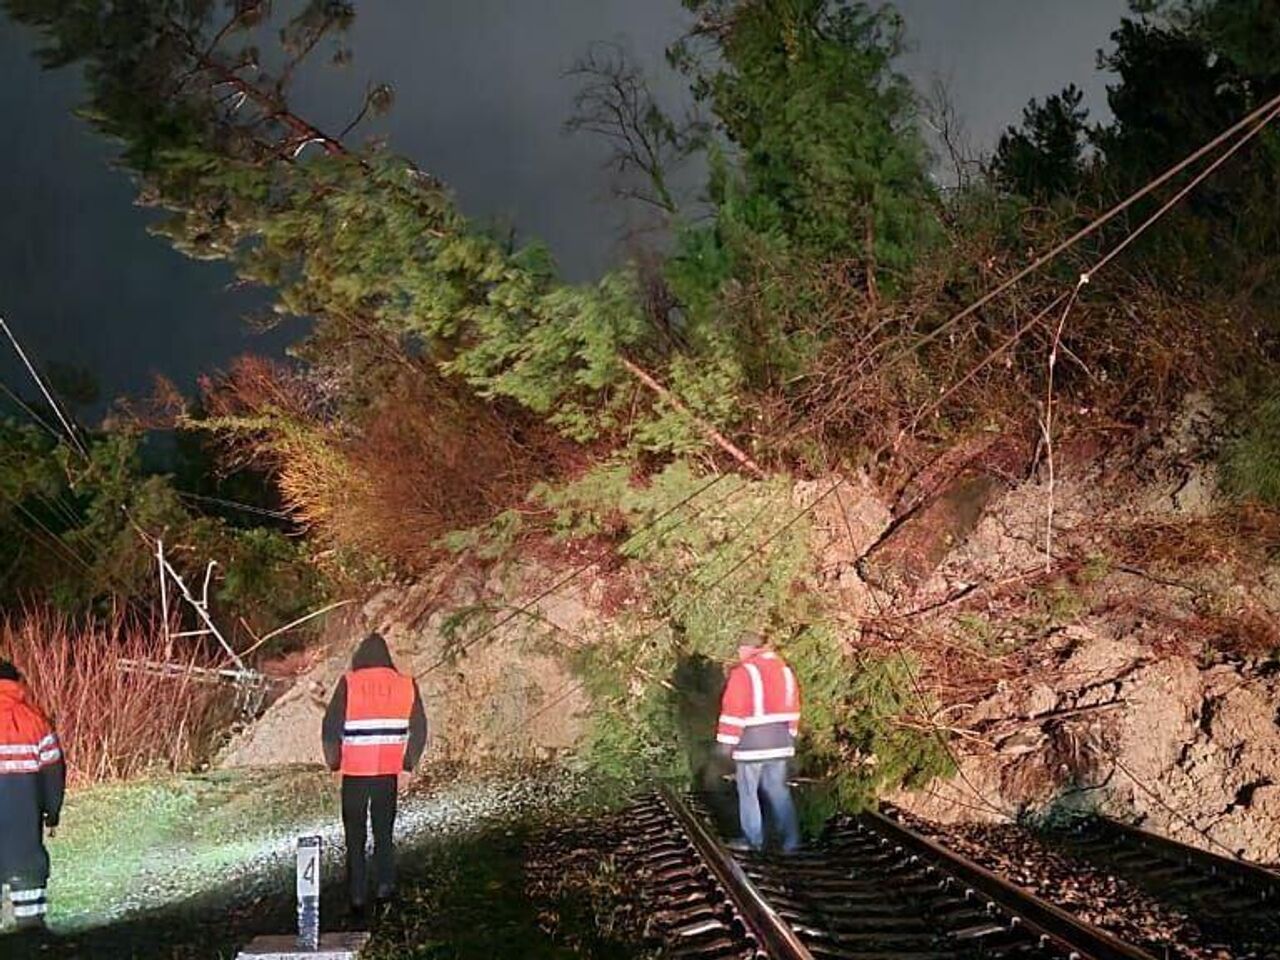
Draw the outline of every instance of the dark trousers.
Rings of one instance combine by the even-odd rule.
[[[50,860],[44,845],[43,819],[37,799],[35,774],[0,775],[0,886],[7,886],[10,905],[18,928],[38,928],[44,926],[47,909],[46,885],[49,877]]]
[[[44,927],[47,910],[47,897],[46,886],[49,874],[49,858],[42,845],[28,852],[23,865],[16,868],[6,863],[0,871],[0,885],[7,885],[9,901],[17,929]],[[0,861],[7,861],[12,858],[0,856]]]
[[[45,916],[47,912],[47,898],[44,880],[15,878],[8,879],[8,895],[15,925],[18,930],[29,929],[41,929],[45,927]]]
[[[366,861],[367,827],[371,819],[374,843],[373,862],[377,899],[388,898],[394,893],[395,877],[393,833],[397,804],[397,777],[392,775],[363,777],[343,776],[341,793],[342,813],[346,843],[346,862],[350,901],[359,907],[366,903],[368,887]]]

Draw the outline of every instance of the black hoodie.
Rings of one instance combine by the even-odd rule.
[[[326,764],[332,770],[338,770],[341,762],[341,748],[346,717],[347,686],[345,675],[337,685],[325,713],[322,725],[322,745]],[[414,699],[409,720],[409,735],[404,758],[404,770],[409,773],[416,767],[426,746],[427,734],[427,722],[420,691],[414,681]],[[373,668],[395,668],[385,639],[377,632],[366,635],[351,658],[351,671]]]

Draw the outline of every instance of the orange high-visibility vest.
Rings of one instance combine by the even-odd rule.
[[[794,756],[800,716],[800,691],[794,672],[776,652],[765,650],[736,665],[730,672],[723,695],[717,729],[717,742],[732,746],[732,759],[746,762],[783,759]]]
[[[48,719],[32,701],[26,686],[17,681],[0,680],[0,775],[38,773],[46,767],[62,761],[62,752],[59,740]]]
[[[409,733],[409,723],[415,696],[413,680],[391,668],[375,667],[352,671],[346,674],[346,710],[341,752],[341,772],[348,776],[375,776],[394,775],[402,772]]]

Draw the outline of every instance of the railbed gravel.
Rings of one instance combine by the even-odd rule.
[[[963,856],[1127,942],[1165,960],[1251,960],[1253,955],[1237,954],[1212,941],[1190,917],[1155,900],[1137,886],[1094,865],[1046,846],[1032,831],[1014,824],[939,824],[899,811],[903,824],[942,843]]]

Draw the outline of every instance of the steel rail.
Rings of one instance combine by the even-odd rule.
[[[1257,888],[1263,900],[1280,901],[1280,872],[1246,860],[1224,856],[1193,846],[1103,815],[1098,815],[1094,818],[1105,829],[1109,829],[1131,839],[1138,844],[1152,849],[1159,855],[1203,870],[1214,876],[1224,876],[1251,888]]]
[[[1035,896],[1028,891],[879,812],[868,811],[859,816],[863,823],[884,838],[917,854],[978,891],[1017,918],[1032,933],[1055,943],[1070,956],[1083,960],[1154,960],[1152,955],[1115,937],[1062,909]]]
[[[693,814],[675,792],[665,786],[659,789],[660,795],[705,864],[737,908],[740,915],[759,945],[771,960],[814,960],[813,955],[786,922],[766,900],[733,857],[726,852],[698,817]]]

